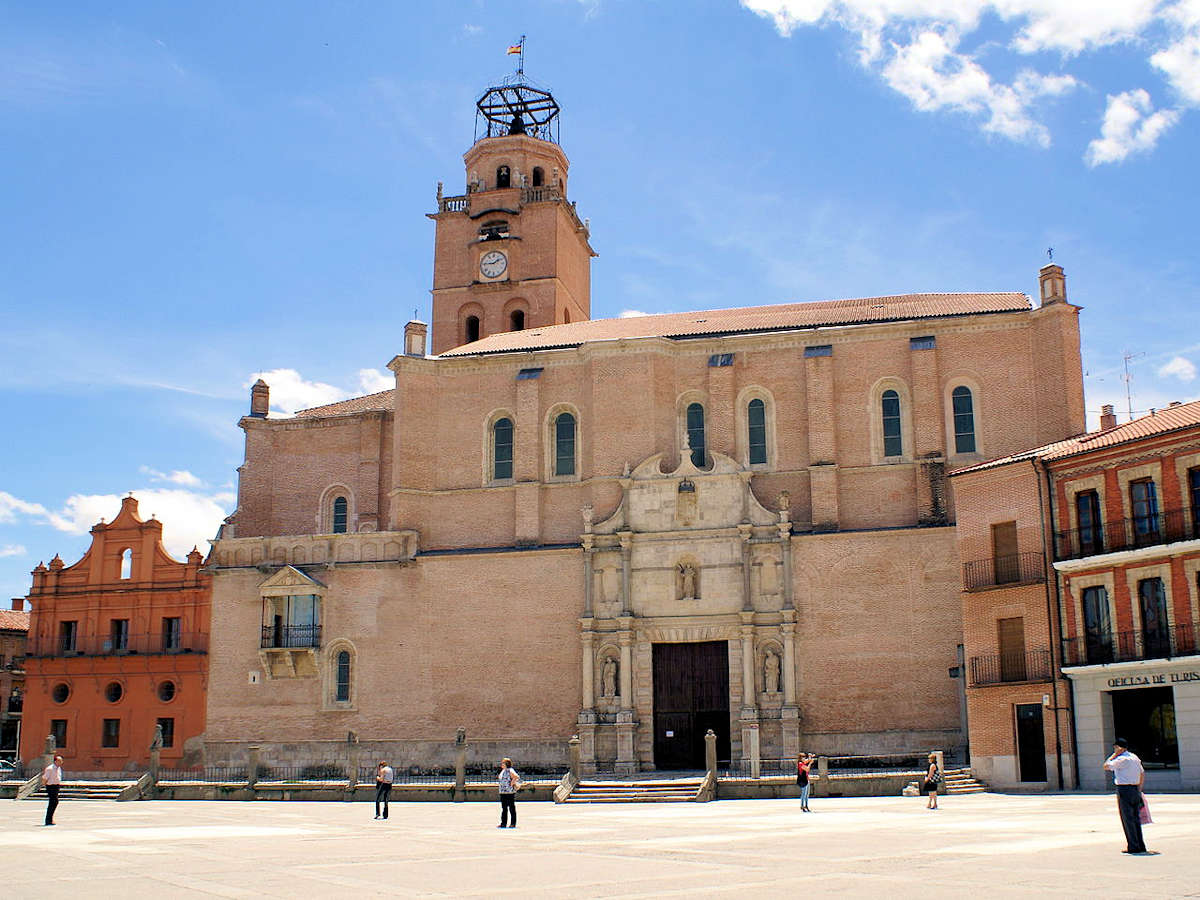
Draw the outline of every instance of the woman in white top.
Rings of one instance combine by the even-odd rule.
[[[499,797],[501,805],[501,821],[498,828],[515,828],[517,824],[517,814],[515,806],[515,796],[521,785],[521,780],[519,775],[513,767],[511,759],[505,757],[501,763],[501,767],[498,780]],[[511,813],[511,824],[508,822]]]

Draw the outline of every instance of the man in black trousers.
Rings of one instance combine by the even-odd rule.
[[[48,797],[48,804],[46,812],[44,826],[55,826],[53,819],[54,813],[59,803],[59,795],[62,779],[62,768],[63,756],[55,756],[51,764],[46,766],[42,774],[42,778]]]
[[[1142,804],[1142,786],[1144,778],[1144,769],[1138,757],[1128,751],[1128,742],[1123,738],[1117,738],[1113,745],[1113,752],[1103,765],[1104,769],[1113,773],[1117,794],[1119,813],[1127,843],[1127,849],[1123,852],[1132,854],[1148,852],[1143,838],[1140,816]]]

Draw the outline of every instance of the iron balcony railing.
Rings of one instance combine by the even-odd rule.
[[[1194,622],[1176,624],[1165,629],[1151,632],[1127,631],[1092,633],[1082,637],[1064,639],[1063,644],[1063,666],[1090,665],[1200,655],[1200,648],[1197,643],[1197,629]]]
[[[1037,550],[1022,553],[970,561],[963,564],[963,580],[966,590],[976,590],[1008,584],[1044,582],[1046,575],[1046,568],[1043,554]]]
[[[316,648],[321,646],[321,625],[291,626],[281,626],[267,625],[262,627],[262,637],[260,647],[265,648]]]
[[[969,686],[974,687],[1006,683],[1048,681],[1052,679],[1052,663],[1050,650],[1036,650],[1024,652],[1013,652],[973,657],[968,660],[968,676]]]
[[[1143,516],[1136,516],[1055,533],[1055,560],[1076,559],[1103,553],[1122,551],[1171,543],[1178,541],[1200,538],[1200,517],[1195,510],[1176,509]]]
[[[175,633],[167,636],[159,632],[150,634],[132,634],[115,638],[111,635],[77,635],[73,640],[65,641],[59,636],[32,638],[27,648],[26,658],[50,658],[86,656],[154,655],[169,654],[208,653],[208,633]]]

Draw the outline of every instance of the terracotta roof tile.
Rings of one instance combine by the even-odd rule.
[[[30,612],[9,610],[0,610],[0,630],[5,630],[28,631],[30,624]]]
[[[294,414],[293,418],[312,418],[345,415],[375,410],[385,410],[390,411],[394,409],[394,388],[384,391],[333,403],[298,411]]]
[[[1039,458],[1047,460],[1061,459],[1158,435],[1200,426],[1200,400],[1165,408],[1110,429],[1088,433],[994,460],[956,470],[952,475],[983,470],[1025,460]]]
[[[1027,310],[1032,308],[1029,298],[1020,292],[1001,293],[928,293],[786,304],[584,321],[496,334],[443,353],[442,357],[449,357],[575,346],[590,342],[659,336],[668,337],[685,337],[860,324]]]

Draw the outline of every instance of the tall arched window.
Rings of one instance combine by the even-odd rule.
[[[343,650],[336,655],[336,678],[334,699],[338,702],[346,702],[350,701],[351,657],[349,651]]]
[[[884,457],[898,457],[903,455],[900,400],[899,395],[895,390],[886,390],[881,396],[881,409],[883,432]]]
[[[465,321],[465,343],[471,343],[480,340],[480,322],[477,316],[472,315],[467,317]]]
[[[556,417],[554,426],[555,440],[554,475],[558,476],[575,474],[576,419],[570,412],[563,412]]]
[[[510,167],[501,165],[496,169],[496,185],[497,189],[505,188],[509,188],[511,183]]]
[[[501,418],[494,423],[492,431],[492,479],[497,480],[511,479],[513,475],[513,423],[511,419]]]
[[[704,409],[700,403],[691,403],[686,410],[686,431],[689,445],[691,449],[692,464],[698,468],[703,468],[705,461],[705,432]]]
[[[132,550],[128,548],[122,551],[121,558],[120,579],[125,580],[132,578]]]
[[[334,499],[332,507],[332,533],[346,533],[348,521],[348,502],[346,497],[339,496]]]
[[[765,464],[767,460],[766,417],[765,403],[762,399],[756,398],[750,401],[747,408],[749,464]]]
[[[510,331],[519,331],[525,329],[525,314],[523,310],[514,310],[510,315]]]
[[[534,166],[532,173],[532,186],[537,187],[543,186],[544,182],[544,170],[540,167]]]
[[[952,391],[952,402],[956,453],[972,453],[976,451],[976,443],[972,393],[970,389],[964,386],[959,386]]]

